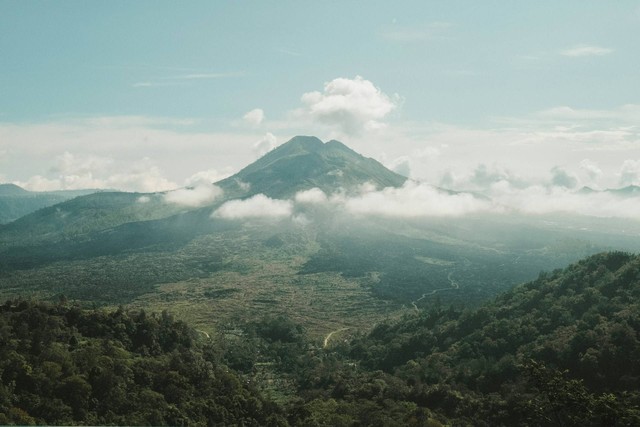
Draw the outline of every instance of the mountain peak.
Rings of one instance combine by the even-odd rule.
[[[407,179],[391,171],[375,160],[362,156],[339,141],[334,140],[324,143],[315,136],[297,136],[268,153],[233,176],[217,183],[232,197],[243,197],[261,193],[270,197],[279,198],[291,197],[297,192],[316,187],[328,193],[344,190],[354,190],[360,185],[366,182],[372,183],[379,188],[401,186]]]

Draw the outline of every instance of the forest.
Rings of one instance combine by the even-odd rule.
[[[304,327],[285,315],[270,315],[258,321],[230,324],[210,335],[173,318],[169,312],[148,313],[143,310],[87,308],[62,296],[51,302],[12,298],[0,306],[0,424],[255,425],[354,426],[358,425],[473,426],[521,425],[526,426],[625,426],[640,425],[640,257],[618,251],[591,256],[564,269],[540,274],[537,280],[518,286],[476,309],[436,302],[416,312],[377,325],[322,344],[310,338]]]

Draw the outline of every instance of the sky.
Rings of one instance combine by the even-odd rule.
[[[487,1],[310,2],[168,1],[0,1],[0,182],[12,182],[34,191],[87,188],[104,188],[145,192],[161,191],[217,180],[233,174],[269,150],[299,134],[340,140],[354,149],[415,180],[447,188],[505,194],[563,194],[587,185],[598,190],[640,184],[640,1],[623,0],[612,2],[581,0],[521,2]]]

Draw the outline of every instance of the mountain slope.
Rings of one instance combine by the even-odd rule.
[[[367,182],[374,184],[377,188],[400,187],[407,179],[391,171],[376,161],[358,154],[340,142],[334,140],[324,143],[316,137],[298,136],[268,153],[233,176],[216,183],[230,194],[239,194],[246,196],[262,193],[273,198],[289,198],[299,191],[317,187],[330,194],[339,190],[353,190],[358,186]]]
[[[538,279],[507,292],[476,310],[433,309],[396,323],[379,325],[366,337],[353,342],[349,351],[351,356],[369,370],[382,369],[412,384],[414,394],[453,418],[472,419],[476,425],[638,425],[640,413],[632,407],[638,403],[640,383],[640,256],[614,252],[592,256],[562,270],[541,274]],[[448,398],[458,402],[454,405],[446,402]]]
[[[96,190],[76,190],[45,192],[34,192],[28,191],[14,184],[0,184],[0,224],[6,224],[39,209],[57,204],[73,198],[79,196],[90,194],[96,192]]]

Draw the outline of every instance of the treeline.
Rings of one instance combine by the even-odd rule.
[[[220,352],[210,344],[202,344],[196,338],[196,332],[167,314],[148,314],[143,311],[127,312],[121,309],[113,312],[83,310],[73,305],[11,300],[0,307],[0,424],[127,425],[286,425],[286,420],[277,406],[264,400],[238,376],[220,363]]]
[[[352,336],[349,340],[335,339],[327,350],[307,336],[303,327],[285,316],[267,318],[260,322],[231,326],[207,339],[166,313],[84,310],[66,303],[50,304],[13,300],[0,307],[0,424],[106,424],[368,426],[513,426],[640,426],[640,257],[617,252],[590,257],[566,269],[543,274],[535,281],[515,288],[478,309],[438,305],[395,322],[376,325],[369,333]]]

